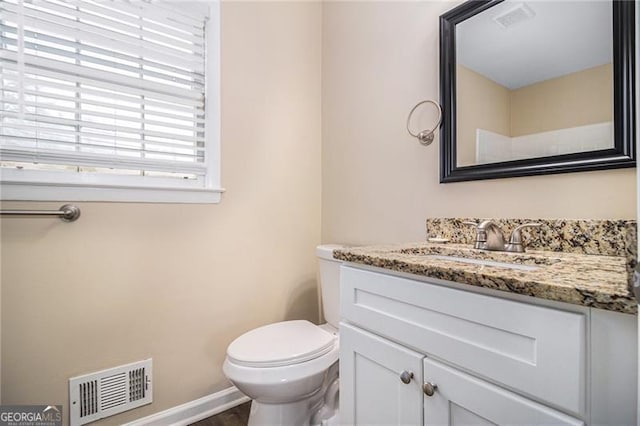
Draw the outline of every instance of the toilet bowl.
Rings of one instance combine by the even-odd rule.
[[[306,320],[284,321],[263,326],[252,330],[240,336],[229,345],[223,368],[224,373],[237,388],[253,400],[249,420],[249,426],[266,425],[306,425],[337,424],[339,336],[337,327],[339,316],[338,296],[339,292],[339,261],[332,259],[332,251],[340,246],[318,246],[317,251],[320,262],[320,278],[324,313],[328,323],[317,326]]]

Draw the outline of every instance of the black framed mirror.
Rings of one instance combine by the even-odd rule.
[[[597,1],[547,2],[531,0],[479,0],[464,3],[440,16],[440,95],[443,112],[441,135],[440,183],[631,167],[636,166],[635,127],[635,1]]]

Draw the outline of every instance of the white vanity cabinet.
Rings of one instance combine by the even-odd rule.
[[[424,380],[439,385],[431,397],[426,397],[424,403],[424,425],[505,425],[584,425],[582,421],[562,413],[512,392],[505,390],[486,381],[464,373],[457,369],[431,359],[425,358],[423,372]]]
[[[424,355],[364,331],[341,323],[340,333],[341,345],[340,372],[341,424],[384,425],[414,425],[422,423],[423,395],[421,388],[422,366]],[[406,384],[399,378],[403,372],[413,373],[414,377],[409,376]],[[348,408],[345,412],[343,409],[344,402]],[[344,370],[350,373],[345,375]]]
[[[578,425],[585,424],[636,425],[635,399],[636,349],[634,316],[557,303],[546,306],[531,303],[531,298],[504,298],[461,289],[460,285],[434,280],[419,280],[343,265],[341,275],[341,424],[423,424],[427,425],[460,424],[531,424]]]

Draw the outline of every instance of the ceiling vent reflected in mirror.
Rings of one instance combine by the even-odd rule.
[[[535,17],[535,13],[528,5],[524,3],[520,3],[512,8],[494,17],[493,20],[503,29],[507,29],[512,26],[520,24],[531,19]]]

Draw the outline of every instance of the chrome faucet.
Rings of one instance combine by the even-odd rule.
[[[523,253],[525,249],[522,239],[521,230],[528,227],[540,227],[541,223],[527,223],[517,226],[513,231],[509,239],[509,243],[505,243],[504,234],[498,225],[493,220],[485,220],[479,224],[465,221],[464,224],[476,227],[476,239],[474,244],[474,248],[484,250],[513,252]]]

